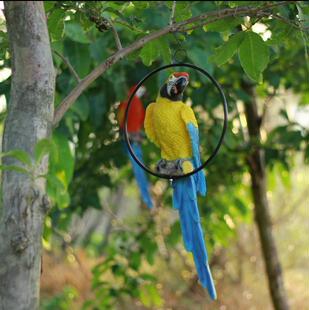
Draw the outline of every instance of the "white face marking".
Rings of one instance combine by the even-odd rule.
[[[175,76],[171,75],[168,80],[167,85],[167,92],[170,97],[171,95],[171,90],[175,83],[175,82],[177,79]]]

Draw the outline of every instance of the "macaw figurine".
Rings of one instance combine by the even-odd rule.
[[[131,145],[136,156],[142,161],[143,157],[141,145],[143,138],[142,133],[145,115],[145,110],[143,106],[142,102],[140,98],[144,95],[145,91],[145,87],[141,86],[133,98],[130,107],[128,118],[128,127],[127,127],[130,139]],[[149,184],[146,175],[144,171],[134,160],[129,152],[126,146],[126,150],[132,165],[136,181],[140,190],[141,195],[143,202],[147,205],[148,209],[153,207],[151,196],[149,190]],[[127,100],[120,103],[118,110],[118,119],[120,126],[121,131],[124,132],[125,118],[125,113],[128,101],[136,86],[130,88]]]
[[[188,173],[201,165],[199,149],[199,138],[198,125],[193,110],[182,101],[184,91],[189,82],[189,74],[186,72],[175,72],[169,76],[168,80],[163,85],[155,102],[147,106],[144,124],[145,131],[148,138],[161,149],[161,159],[157,165],[157,171],[163,174],[172,175],[179,175]],[[179,211],[182,234],[186,250],[192,252],[199,279],[203,287],[207,289],[212,299],[216,299],[216,292],[208,261],[208,257],[202,229],[200,221],[197,199],[197,193],[206,196],[206,179],[203,170],[188,177],[173,180],[173,207]]]

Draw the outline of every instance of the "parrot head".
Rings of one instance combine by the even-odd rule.
[[[184,91],[189,82],[189,74],[186,72],[175,72],[170,75],[168,79],[163,85],[160,90],[160,96],[164,98],[166,98],[172,101],[178,101],[182,100],[183,94]]]

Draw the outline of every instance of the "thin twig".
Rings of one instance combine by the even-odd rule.
[[[218,20],[224,19],[228,17],[254,16],[271,16],[272,12],[268,9],[280,6],[289,4],[298,1],[279,1],[274,3],[268,3],[263,6],[254,8],[246,6],[244,7],[240,7],[223,9],[199,15],[178,23],[177,24],[177,30],[182,31],[184,26],[193,24],[197,22],[205,20],[205,23],[208,23],[208,17],[215,17],[211,22]],[[200,26],[204,25],[202,23]]]
[[[284,23],[285,23],[297,29],[303,31],[301,30],[305,30],[308,29],[304,27],[304,28],[295,21],[285,18],[284,17],[277,14],[273,14],[270,16],[281,21]]]
[[[110,20],[108,20],[109,23],[111,27],[111,29],[113,33],[115,40],[118,51],[122,50],[123,48],[121,43],[120,38],[116,29],[112,21]]]
[[[69,70],[75,78],[79,84],[81,81],[81,80],[79,76],[67,58],[57,51],[53,49],[52,51],[60,58],[61,58],[68,68]]]
[[[174,24],[175,20],[174,19],[176,7],[176,1],[174,0],[172,6],[170,19],[169,24],[170,25]]]
[[[115,23],[113,24],[117,24],[127,27],[129,29],[138,33],[144,33],[142,34],[146,33],[140,29],[139,29],[133,25],[131,25],[128,23],[124,21],[119,19],[115,19],[113,22]]]
[[[268,3],[263,6],[258,8],[246,7],[238,7],[237,10],[233,9],[225,9],[213,11],[208,13],[199,15],[183,21],[175,23],[143,37],[134,42],[129,46],[118,51],[108,58],[91,72],[82,80],[78,84],[69,94],[68,96],[64,98],[62,102],[55,111],[53,125],[56,126],[62,118],[66,112],[89,85],[114,64],[133,52],[142,47],[149,42],[170,33],[181,31],[183,27],[203,20],[207,20],[209,17],[213,17],[212,22],[218,20],[224,19],[228,17],[251,16],[256,16],[265,10],[276,7],[289,4],[296,1],[279,1],[277,2]],[[267,16],[271,16],[272,12],[268,11],[269,15]]]

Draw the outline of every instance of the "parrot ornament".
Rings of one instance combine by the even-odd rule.
[[[186,72],[175,72],[169,76],[168,80],[162,86],[156,101],[147,106],[144,124],[146,136],[161,150],[161,159],[156,166],[157,172],[168,175],[181,175],[189,173],[201,165],[199,146],[199,136],[198,125],[193,110],[182,101],[183,97],[183,93],[189,82],[189,74]],[[208,256],[203,234],[198,207],[197,194],[205,196],[207,191],[204,171],[200,171],[188,177],[176,179],[172,181],[173,191],[173,207],[178,210],[184,244],[187,251],[192,252],[199,279],[203,287],[208,289],[209,294],[212,299],[216,299],[216,292],[208,261]]]
[[[143,96],[146,90],[145,87],[140,87],[137,91],[133,98],[131,102],[128,118],[128,124],[127,128],[133,151],[140,161],[142,161],[143,157],[141,145],[143,138],[142,132],[144,124],[145,112],[144,107],[140,98]],[[152,208],[153,205],[149,189],[149,183],[146,175],[144,171],[135,161],[132,157],[127,148],[127,146],[125,146],[127,154],[129,158],[133,168],[133,170],[141,195],[143,201],[148,208]],[[127,101],[121,102],[118,109],[118,120],[120,127],[121,132],[124,133],[125,119],[125,112],[127,107],[128,101],[136,86],[130,88]]]

